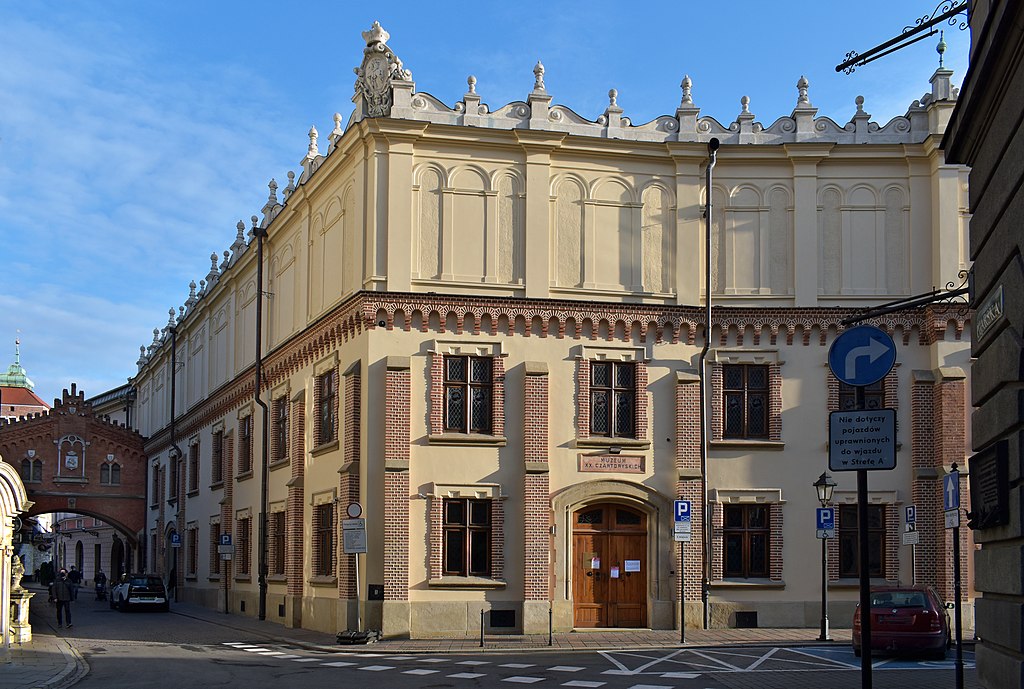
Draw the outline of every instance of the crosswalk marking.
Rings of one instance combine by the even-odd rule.
[[[490,664],[490,661],[480,661],[468,660],[466,661],[462,661],[455,663],[458,665],[462,665],[477,666]]]
[[[586,689],[595,689],[604,685],[606,682],[600,682],[586,681],[574,680],[562,684],[562,686],[573,687],[578,687]]]
[[[664,679],[691,679],[700,677],[700,673],[676,672],[670,672],[666,673],[662,673],[660,676]]]
[[[531,684],[536,682],[543,681],[544,677],[517,676],[506,678],[505,677],[502,681],[506,682],[517,683]]]
[[[265,652],[270,651],[270,649],[258,647],[248,647],[243,649],[244,650],[248,652]]]
[[[315,662],[321,659],[317,658],[300,658],[296,657],[298,658],[292,658],[293,662],[305,663],[310,662]]]
[[[283,652],[279,651],[264,651],[259,653],[260,655],[267,656],[281,656],[285,655]]]
[[[344,667],[356,665],[356,663],[343,661],[336,661],[332,662],[326,662],[321,664],[325,666],[336,667]]]
[[[638,684],[630,687],[627,689],[675,689],[670,685],[654,685],[642,684]]]
[[[378,665],[371,665],[357,668],[357,669],[361,670],[377,672],[378,671],[391,670],[396,668],[394,666]]]
[[[421,659],[417,659],[417,662],[426,663],[439,663],[448,662],[444,659],[440,658],[423,658]]]
[[[457,673],[448,675],[446,676],[450,678],[467,679],[473,679],[485,676],[484,673],[476,673],[465,672],[461,673]]]
[[[425,675],[434,674],[439,672],[439,670],[417,668],[415,669],[403,671],[403,674],[418,675]]]
[[[570,672],[577,672],[585,669],[586,668],[575,666],[554,666],[547,669],[553,671]]]
[[[298,658],[302,657],[301,656],[293,654],[284,654],[277,656],[277,659],[283,660],[287,659],[290,660]]]
[[[377,658],[382,657],[386,654],[376,653],[357,653],[352,655],[356,657],[367,658]]]
[[[530,668],[535,666],[534,664],[516,663],[506,663],[508,664],[503,664],[499,666],[504,668],[523,669]]]

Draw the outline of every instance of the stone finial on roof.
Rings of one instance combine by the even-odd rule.
[[[797,107],[804,106],[809,107],[811,104],[808,97],[808,93],[809,81],[802,74],[796,85],[798,90],[798,94]]]
[[[288,182],[283,192],[284,199],[287,200],[290,196],[295,190],[295,173],[292,171],[288,171],[287,174]]]
[[[198,300],[197,293],[197,285],[195,281],[191,280],[189,284],[190,291],[189,292],[189,296],[185,304],[189,307],[193,306]]]
[[[682,96],[680,105],[681,107],[692,106],[693,102],[691,93],[692,89],[692,81],[688,75],[685,75],[680,85],[682,92]]]
[[[156,345],[159,341],[159,337],[160,331],[158,328],[154,328],[153,331],[153,345]]]
[[[475,94],[476,90],[477,78],[473,75],[469,75],[467,78],[468,94]]]
[[[278,185],[275,179],[272,177],[268,184],[269,191],[268,202],[272,203],[273,205],[277,205],[278,201],[277,194]]]
[[[216,282],[219,275],[218,266],[218,256],[216,252],[210,254],[211,267],[206,278],[206,283],[211,286]]]
[[[310,129],[308,133],[309,139],[309,143],[306,158],[309,160],[315,159],[319,155],[318,144],[318,132],[314,124]]]
[[[177,322],[179,323],[184,319],[185,311],[185,307],[183,306],[179,306],[178,309],[178,313]]]
[[[936,47],[936,50],[939,56],[939,69],[943,69],[943,64],[944,52],[946,51],[947,45],[944,40],[944,31],[940,30],[940,40]]]
[[[146,346],[140,346],[140,355],[137,361],[137,366],[141,367],[145,363],[146,355]]]
[[[535,77],[534,91],[538,91],[542,92],[546,90],[544,82],[544,78],[545,68],[539,59],[533,69]]]
[[[167,326],[168,329],[175,327],[175,310],[172,306],[168,312],[169,314],[169,318]]]
[[[866,114],[863,107],[865,99],[862,95],[858,95],[855,99],[856,111],[855,116],[858,115]]]
[[[749,96],[743,95],[740,100],[741,104],[741,115],[745,115],[750,114],[749,107],[750,100]]]
[[[240,219],[236,225],[236,237],[230,248],[231,253],[225,252],[225,254],[231,257],[230,260],[233,261],[244,251],[247,245],[245,239],[245,224]]]
[[[613,88],[608,91],[609,103],[609,107],[617,107],[617,97],[618,93],[616,89]]]
[[[230,259],[231,252],[227,250],[222,252],[223,260],[219,267],[219,271],[222,273],[226,271],[228,267]]]

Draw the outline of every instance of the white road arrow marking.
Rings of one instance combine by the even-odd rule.
[[[853,348],[847,353],[844,364],[845,376],[848,380],[856,378],[856,360],[863,357],[869,357],[869,363],[872,363],[889,351],[888,346],[883,342],[869,337],[869,344]]]

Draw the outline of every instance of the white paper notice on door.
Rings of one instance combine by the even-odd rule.
[[[641,572],[641,560],[625,560],[624,565],[624,572]]]
[[[610,569],[610,577],[614,579],[615,578],[619,578],[620,574],[620,568],[617,566],[612,566]]]
[[[591,560],[591,569],[596,570],[600,569],[601,565],[600,557],[592,557]]]

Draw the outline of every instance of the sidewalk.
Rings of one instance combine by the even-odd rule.
[[[33,639],[27,644],[11,644],[10,662],[0,664],[0,685],[5,689],[61,689],[72,685],[88,674],[88,664],[68,639],[58,636],[51,608],[47,602],[46,590],[29,586],[36,594],[30,602],[30,619],[33,626]]]

